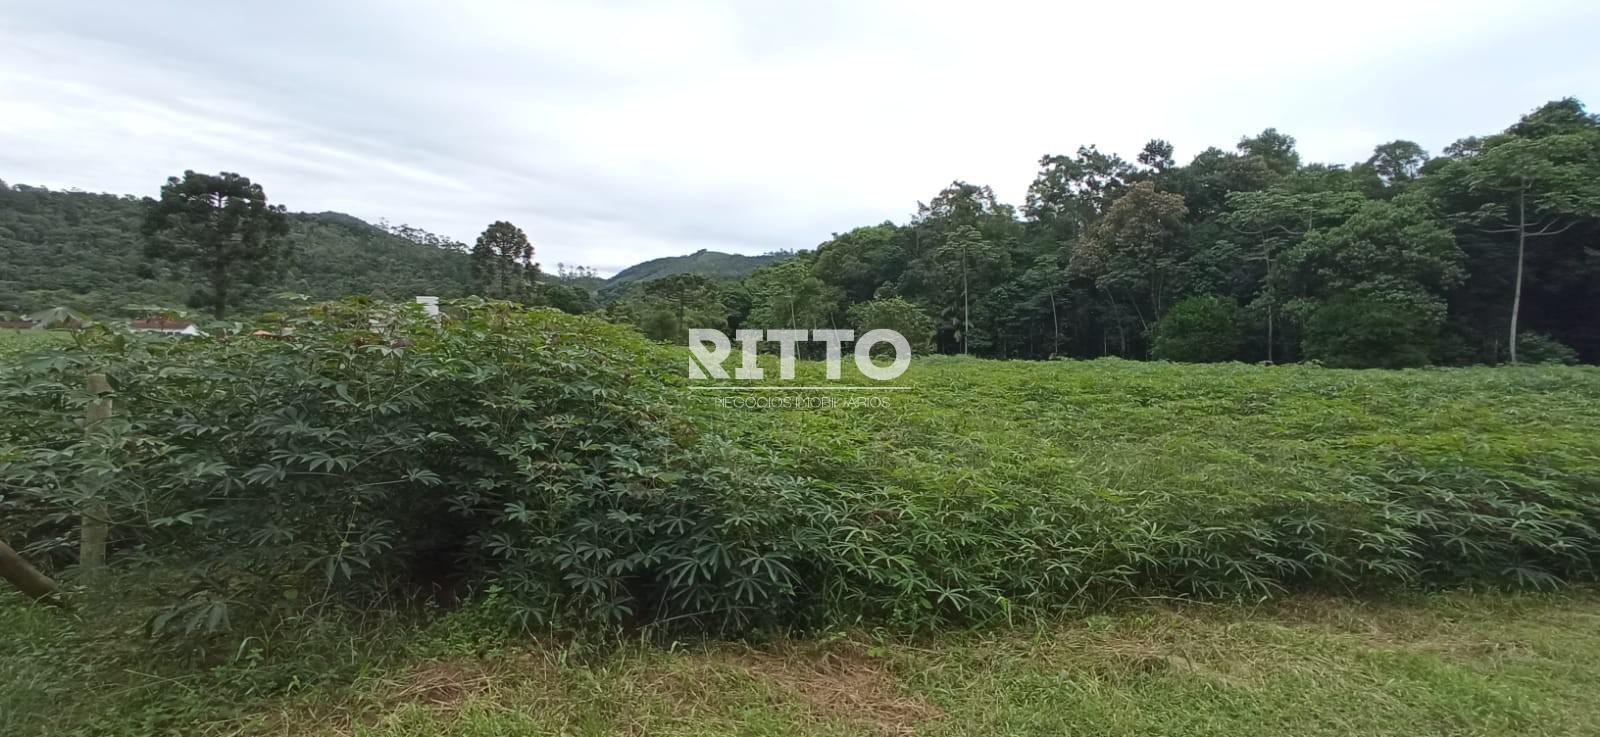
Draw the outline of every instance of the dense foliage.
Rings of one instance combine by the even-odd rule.
[[[232,332],[190,340],[151,339],[91,329],[70,348],[24,362],[0,374],[0,493],[8,507],[2,534],[45,562],[70,563],[76,521],[92,504],[108,504],[117,555],[158,561],[184,572],[191,584],[153,626],[207,632],[222,629],[237,611],[258,612],[313,590],[367,603],[410,591],[448,599],[493,584],[513,603],[512,620],[555,627],[668,619],[685,626],[742,625],[780,611],[795,582],[781,518],[747,510],[778,498],[753,465],[721,459],[715,442],[692,442],[696,430],[665,411],[662,350],[622,327],[494,303],[462,308],[438,325],[413,309],[394,311],[359,302],[313,308],[269,328],[272,338]],[[114,388],[115,417],[83,434],[84,375],[105,372]]]
[[[1593,580],[1600,557],[1600,374],[1589,368],[1466,369],[1373,373],[1307,367],[1178,366],[1117,361],[1013,363],[935,357],[921,360],[886,406],[767,393],[756,403],[727,403],[677,385],[682,354],[601,320],[487,302],[453,305],[438,324],[413,309],[354,302],[320,306],[256,326],[271,334],[228,333],[186,340],[139,338],[94,328],[63,349],[12,362],[0,377],[0,491],[6,537],[54,571],[72,564],[77,522],[94,504],[109,504],[114,566],[151,562],[188,582],[169,591],[154,629],[209,632],[314,592],[356,604],[476,595],[503,622],[576,629],[640,626],[726,631],[771,624],[867,621],[916,628],[1081,607],[1129,595],[1262,596],[1289,589],[1394,589],[1469,583],[1527,586]],[[117,414],[84,433],[84,375],[109,374]],[[801,382],[821,380],[822,365],[803,362]]]
[[[711,405],[716,428],[750,447],[766,449],[765,462],[807,481],[811,494],[793,497],[819,542],[813,550],[828,611],[922,625],[1003,617],[1017,612],[1080,605],[1128,594],[1259,596],[1290,589],[1373,590],[1481,583],[1528,587],[1594,579],[1600,559],[1600,417],[1591,409],[1600,397],[1600,373],[1591,368],[1445,369],[1381,372],[1336,370],[1305,366],[1181,366],[1118,361],[1023,363],[935,357],[918,360],[888,407]],[[800,381],[819,380],[822,366],[805,363]]]
[[[1242,341],[1243,318],[1239,306],[1229,298],[1209,295],[1189,297],[1175,305],[1154,328],[1153,357],[1163,360],[1198,363],[1220,362],[1234,359],[1239,355]]]
[[[1289,361],[1318,356],[1349,366],[1493,363],[1518,360],[1511,335],[1530,329],[1588,362],[1600,361],[1600,250],[1600,121],[1572,99],[1546,104],[1500,134],[1462,139],[1433,159],[1415,142],[1395,141],[1378,145],[1369,160],[1349,166],[1302,163],[1292,137],[1271,128],[1228,149],[1209,148],[1180,166],[1166,141],[1152,140],[1133,162],[1086,145],[1074,155],[1046,155],[1020,209],[1000,201],[991,188],[957,180],[923,204],[909,223],[869,225],[836,235],[813,251],[756,272],[722,291],[729,324],[793,328],[833,328],[849,325],[852,306],[894,296],[917,305],[934,323],[940,352],[1019,358],[1119,356],[1140,359],[1156,357],[1161,324],[1185,297],[1212,297],[1240,304],[1243,338],[1224,355],[1206,353],[1205,360]],[[1340,306],[1356,302],[1383,306],[1384,316],[1369,316]],[[1392,355],[1375,355],[1380,341],[1390,341]],[[622,308],[623,320],[649,312]],[[1366,347],[1330,347],[1330,339]]]

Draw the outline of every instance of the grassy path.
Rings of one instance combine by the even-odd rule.
[[[184,678],[103,689],[89,702],[64,710],[33,693],[65,686],[28,678],[16,637],[51,626],[13,604],[0,612],[33,625],[0,633],[0,724],[8,735],[165,733],[410,736],[457,735],[1135,735],[1596,735],[1600,726],[1600,591],[1552,595],[1451,595],[1384,604],[1301,597],[1255,608],[1152,604],[1041,628],[947,635],[920,641],[878,640],[865,633],[765,645],[662,648],[629,647],[602,657],[581,658],[574,650],[506,642],[468,655],[475,645],[450,653],[451,635],[433,633],[432,654],[395,657],[345,686],[332,684],[284,696],[224,697]]]

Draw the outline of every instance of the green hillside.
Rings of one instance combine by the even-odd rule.
[[[24,313],[64,304],[91,313],[112,313],[130,305],[184,305],[191,286],[165,264],[144,259],[140,226],[144,205],[136,197],[0,185],[0,311]],[[403,300],[420,293],[456,297],[467,293],[470,276],[467,254],[439,239],[428,242],[400,236],[343,213],[291,214],[290,236],[297,248],[280,281],[249,296],[257,301],[275,292],[293,291],[324,299],[356,294]]]
[[[188,301],[192,286],[169,265],[144,258],[140,228],[144,203],[135,196],[66,191],[0,182],[0,312],[24,313],[64,305],[95,314],[115,313],[130,305],[181,306]],[[290,291],[325,300],[358,294],[401,301],[422,293],[454,298],[472,292],[468,246],[413,228],[385,229],[341,212],[291,213],[291,234],[296,249],[279,281],[249,294],[244,309],[256,308],[272,293]],[[702,250],[692,254],[651,260],[628,268],[607,280],[592,276],[592,271],[578,270],[569,275],[548,274],[543,278],[595,292],[619,292],[628,285],[689,272],[721,280],[737,279],[788,256],[782,253],[751,256]]]
[[[752,256],[719,252],[702,249],[690,255],[659,258],[644,262],[623,270],[606,281],[600,288],[600,292],[615,292],[631,284],[640,283],[678,274],[696,274],[719,280],[730,280],[742,278],[762,267],[776,263],[792,255],[788,253],[774,253]]]

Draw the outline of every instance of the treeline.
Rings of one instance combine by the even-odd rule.
[[[1541,106],[1498,134],[1460,139],[1435,156],[1404,139],[1378,145],[1367,160],[1349,166],[1303,163],[1292,137],[1272,128],[1177,165],[1172,144],[1152,139],[1132,161],[1087,145],[1071,155],[1046,155],[1021,207],[999,201],[989,187],[957,180],[918,207],[910,222],[869,225],[838,234],[811,251],[754,258],[704,252],[640,265],[607,282],[582,267],[542,272],[527,234],[509,222],[493,222],[471,246],[409,226],[374,226],[339,213],[293,214],[267,202],[260,186],[237,174],[186,174],[169,180],[158,200],[0,185],[0,313],[68,306],[98,314],[138,305],[188,304],[215,313],[267,306],[270,294],[287,291],[325,299],[358,294],[400,301],[422,293],[450,297],[474,294],[579,313],[598,310],[661,340],[683,341],[689,328],[897,328],[922,349],[1000,358],[1099,357],[1193,361],[1318,361],[1331,366],[1378,367],[1514,362],[1600,362],[1600,124],[1575,98]]]
[[[999,201],[990,187],[958,181],[919,205],[911,222],[869,225],[836,235],[815,249],[729,284],[687,276],[637,286],[607,309],[655,337],[682,341],[687,327],[908,327],[939,352],[1010,358],[1123,356],[1191,361],[1320,361],[1330,366],[1390,366],[1600,359],[1600,121],[1573,98],[1545,104],[1499,134],[1463,138],[1434,157],[1412,141],[1379,144],[1367,160],[1350,166],[1303,163],[1292,137],[1271,128],[1228,149],[1210,148],[1178,166],[1170,143],[1153,139],[1131,162],[1088,145],[1071,155],[1046,155],[1021,207]]]

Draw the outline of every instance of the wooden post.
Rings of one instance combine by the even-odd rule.
[[[97,480],[91,487],[92,497],[85,505],[81,526],[79,567],[87,572],[104,567],[106,556],[106,546],[109,524],[109,515],[103,495],[104,481]],[[110,399],[95,398],[86,409],[86,432],[91,433],[103,422],[112,416],[112,403]],[[87,387],[90,393],[98,396],[111,392],[105,374],[90,374],[88,378]]]
[[[15,586],[26,595],[36,600],[50,600],[58,591],[56,583],[41,573],[4,542],[0,540],[0,576]]]

